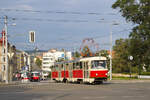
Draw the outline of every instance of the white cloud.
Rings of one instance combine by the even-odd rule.
[[[75,5],[81,2],[79,1],[81,0],[66,0],[66,3],[70,5]]]
[[[16,6],[17,9],[21,9],[28,10],[33,10],[33,7],[29,5],[27,5],[23,4],[25,5],[20,5]]]

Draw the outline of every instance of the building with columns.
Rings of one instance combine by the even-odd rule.
[[[4,38],[5,34],[4,29],[2,32],[2,37],[0,39],[0,81],[6,81],[6,73],[7,75],[6,70],[6,63],[8,64],[8,81],[12,81],[13,80],[15,76],[15,72],[17,71],[17,66],[16,68],[17,63],[16,54],[16,48],[15,46],[8,43],[7,46],[8,53],[7,51],[7,53],[8,61],[6,62],[6,49],[5,51],[6,47],[4,46],[6,46],[4,40],[6,39]]]

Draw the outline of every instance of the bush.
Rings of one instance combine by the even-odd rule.
[[[51,78],[51,71],[48,76],[48,78]]]
[[[150,75],[150,72],[142,72],[141,75]]]
[[[131,76],[131,78],[129,77],[118,76],[114,76],[111,78],[115,79],[119,80],[117,79],[122,80],[127,80],[134,79],[138,79],[138,77],[136,76]]]

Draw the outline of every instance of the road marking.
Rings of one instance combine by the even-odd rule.
[[[18,93],[16,94],[21,93],[19,94],[25,93],[21,91],[19,92],[10,92],[4,93],[0,93],[0,95],[6,95],[11,94],[15,94]]]
[[[31,99],[34,100],[44,100],[39,98],[33,98],[35,99]]]
[[[142,98],[146,96],[123,96],[121,97],[128,98]]]
[[[84,99],[91,99],[89,100],[96,99],[100,99],[108,97],[106,96],[94,97],[90,96],[92,97],[81,97]]]

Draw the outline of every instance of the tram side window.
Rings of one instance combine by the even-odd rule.
[[[58,65],[56,65],[55,69],[56,67],[56,72],[58,69]]]
[[[60,63],[58,66],[58,70],[60,71],[62,69]]]
[[[61,64],[61,68],[63,71],[64,67],[63,64]]]
[[[73,63],[73,69],[75,69],[75,65],[77,64]]]
[[[76,64],[76,69],[80,69],[80,63],[78,61]]]
[[[69,63],[69,70],[72,70],[72,63]]]
[[[69,65],[68,63],[66,64],[65,65],[66,70],[70,69],[69,68],[68,69]]]
[[[88,62],[86,62],[85,65],[85,69],[89,70],[88,69]]]
[[[83,62],[83,67],[85,71],[86,68],[86,62]]]
[[[80,69],[82,69],[82,62],[80,62]]]

